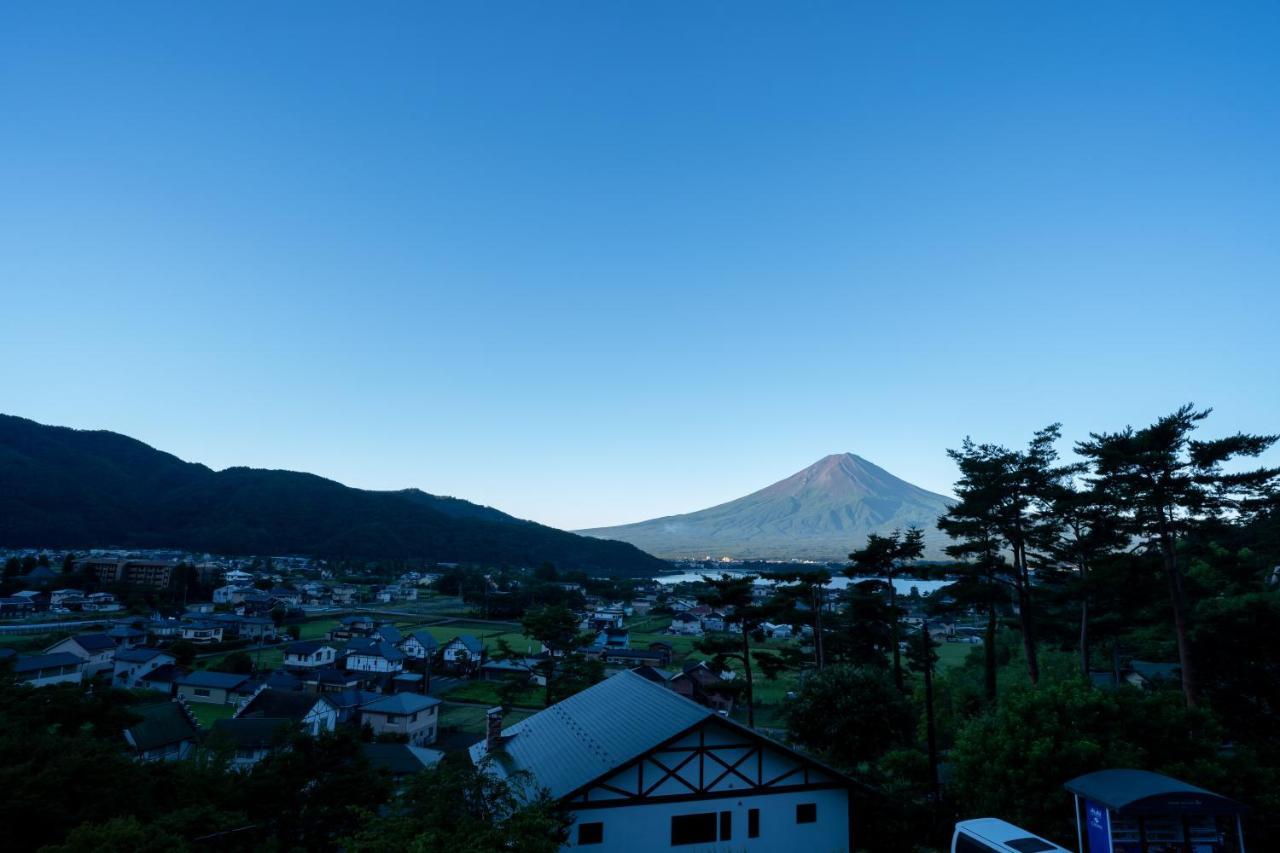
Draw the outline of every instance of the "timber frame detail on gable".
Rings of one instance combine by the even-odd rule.
[[[842,774],[748,729],[717,717],[709,717],[565,796],[562,802],[571,809],[610,808],[623,806],[828,789],[849,789],[855,784]]]

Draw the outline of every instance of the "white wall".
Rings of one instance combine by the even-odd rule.
[[[577,825],[570,828],[570,842],[565,849],[614,853],[649,853],[666,850],[682,853],[794,853],[849,853],[848,793],[844,788],[813,791],[704,799],[699,801],[577,810],[574,814],[578,822],[603,822],[603,844],[576,847]],[[671,816],[722,811],[732,812],[732,840],[712,843],[671,846]],[[816,803],[817,823],[797,824],[795,820],[796,804]],[[747,838],[748,812],[750,808],[760,808],[760,836],[752,839]]]

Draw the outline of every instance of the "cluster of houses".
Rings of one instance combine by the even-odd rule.
[[[111,592],[96,592],[90,593],[77,589],[57,589],[50,591],[29,589],[19,591],[10,596],[0,597],[0,619],[20,619],[43,614],[100,613],[118,612],[123,608]]]

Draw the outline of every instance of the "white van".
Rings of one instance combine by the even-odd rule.
[[[1005,821],[993,818],[981,818],[956,823],[951,848],[952,853],[1033,853],[1071,853],[1065,849]]]

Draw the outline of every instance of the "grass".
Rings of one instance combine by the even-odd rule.
[[[227,704],[219,704],[190,702],[188,705],[193,715],[203,728],[207,730],[211,728],[214,722],[218,720],[231,718],[235,711],[235,706]]]
[[[486,716],[486,709],[472,706],[454,706],[446,705],[441,710],[439,726],[443,730],[451,730],[480,735],[485,734]],[[503,718],[504,728],[529,717],[531,712],[512,710],[506,713]]]
[[[500,683],[482,680],[465,681],[449,690],[443,697],[447,700],[463,702],[475,702],[493,706],[501,704],[499,693]],[[514,698],[513,704],[525,707],[543,707],[544,689],[535,685],[522,689]]]
[[[944,672],[949,669],[963,665],[970,652],[976,649],[982,649],[981,645],[962,643],[943,642],[936,650],[939,657],[938,670]]]

